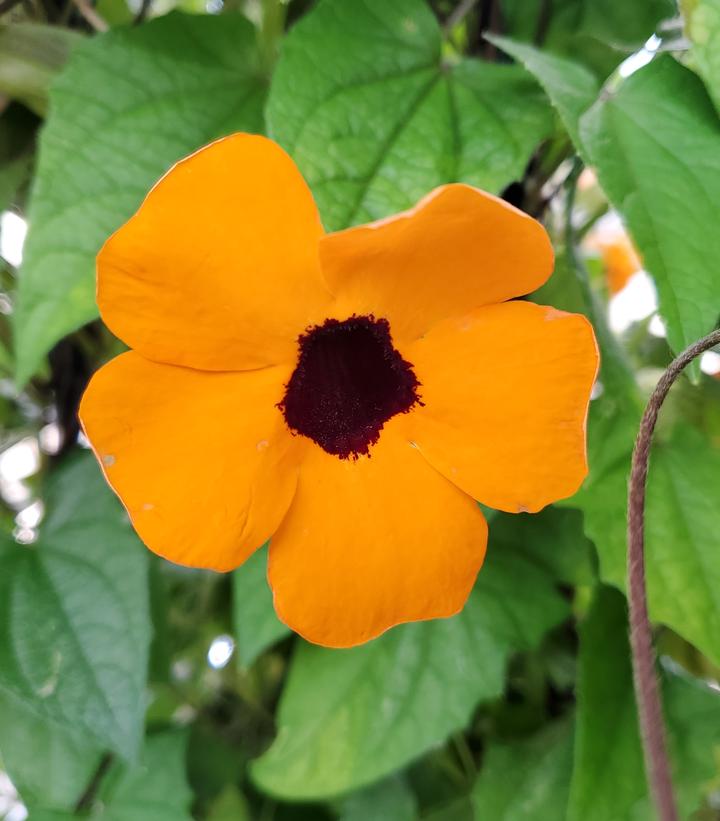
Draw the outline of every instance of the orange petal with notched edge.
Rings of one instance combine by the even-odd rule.
[[[238,566],[273,533],[289,506],[295,490],[302,441],[290,435],[276,406],[290,371],[285,366],[240,373],[210,373],[153,363],[132,352],[117,357],[94,375],[79,408],[82,424],[109,482],[123,502],[141,539],[152,551],[176,563],[225,571]]]
[[[553,253],[548,236],[541,224],[499,198],[466,185],[453,184],[436,189],[411,210],[381,221],[323,236],[320,245],[321,267],[331,289],[338,297],[338,314],[372,314],[389,319],[394,338],[403,341],[416,339],[441,320],[466,313],[476,307],[499,302],[532,292],[548,279],[553,267]]]
[[[98,302],[103,319],[113,332],[148,359],[210,370],[242,370],[294,360],[297,336],[308,326],[324,319],[330,297],[319,270],[318,243],[323,231],[311,193],[291,159],[278,145],[261,136],[237,134],[214,142],[174,166],[151,190],[137,213],[106,242],[98,257]]]
[[[416,448],[398,434],[397,417],[386,424],[370,456],[341,460],[314,446],[308,449],[302,466],[295,499],[277,534],[270,540],[269,575],[278,617],[311,642],[338,648],[360,644],[403,622],[450,616],[462,609],[485,555],[487,528],[478,505],[429,466]]]
[[[406,356],[414,364],[423,403],[404,418],[407,433],[430,463],[457,486],[486,505],[509,512],[537,511],[547,504],[574,494],[587,472],[585,429],[590,393],[598,369],[598,351],[592,327],[585,317],[519,301],[480,308],[468,315],[442,323],[407,349]]]

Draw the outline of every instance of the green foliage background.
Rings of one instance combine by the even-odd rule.
[[[0,762],[34,821],[90,817],[113,821],[336,819],[343,821],[642,821],[653,818],[645,784],[632,687],[624,592],[626,487],[631,449],[644,402],[661,369],[684,347],[717,326],[720,308],[720,0],[606,0],[436,0],[232,0],[212,2],[157,0],[130,7],[125,0],[2,0],[0,23],[0,208],[28,217],[30,227],[21,267],[0,258]],[[402,211],[438,184],[462,180],[503,196],[545,222],[557,248],[557,273],[532,299],[589,315],[602,348],[601,393],[592,403],[588,431],[591,474],[578,495],[535,516],[491,514],[489,556],[465,610],[453,619],[401,626],[365,646],[334,651],[303,643],[276,620],[265,578],[265,550],[230,576],[186,570],[157,559],[143,548],[77,435],[76,404],[92,371],[121,349],[96,317],[93,259],[105,238],[135,211],[146,191],[175,161],[212,139],[239,130],[269,134],[292,154],[312,188],[328,231]],[[650,611],[655,623],[677,790],[683,818],[717,819],[720,812],[720,385],[695,367],[668,399],[653,452],[648,493],[647,565]],[[644,319],[619,336],[608,328],[608,290],[601,264],[579,247],[585,234],[609,208],[622,217],[656,286],[667,339],[650,334]],[[44,445],[18,496],[2,476],[2,456],[19,442]],[[235,652],[225,667],[208,665],[207,651],[218,635],[233,639]],[[646,62],[629,77],[617,67],[655,34]],[[39,500],[45,515],[37,527],[24,525],[20,510]],[[598,183],[578,187],[582,166],[594,168]],[[46,444],[48,429],[60,434],[60,443]]]

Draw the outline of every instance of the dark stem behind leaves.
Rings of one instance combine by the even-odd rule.
[[[74,811],[74,815],[82,815],[91,811],[102,782],[113,762],[113,754],[107,753],[101,757],[97,768],[90,782],[76,803]]]
[[[139,9],[133,21],[133,25],[138,25],[144,22],[148,15],[150,11],[152,6],[153,0],[141,0],[141,4]]]
[[[660,409],[671,387],[685,367],[699,355],[720,343],[720,330],[716,330],[688,348],[671,363],[659,381],[648,403],[641,422],[633,455],[628,498],[628,553],[627,560],[630,633],[635,690],[647,778],[659,818],[663,821],[678,821],[678,813],[673,790],[670,762],[668,756],[661,702],[655,668],[655,656],[652,643],[652,633],[648,613],[645,579],[644,544],[644,515],[649,456],[653,433]]]

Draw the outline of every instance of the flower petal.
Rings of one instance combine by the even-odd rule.
[[[536,221],[502,200],[466,185],[453,184],[437,188],[410,210],[385,220],[327,235],[320,242],[320,255],[324,275],[339,301],[339,313],[373,314],[389,319],[395,339],[414,340],[442,319],[466,313],[478,306],[499,302],[535,291],[549,276],[553,267],[553,251],[544,228]]]
[[[315,447],[308,449],[301,470],[296,496],[287,515],[270,545],[269,576],[279,617],[308,640],[328,646],[345,647],[365,642],[398,623],[453,615],[463,607],[484,557],[488,529],[478,505],[425,463],[418,451],[397,433],[396,418],[387,423],[371,453],[356,460],[341,460]]]
[[[298,335],[308,326],[325,318],[330,297],[319,270],[318,241],[324,232],[311,194],[291,158],[273,142],[260,136],[238,134],[216,141],[177,164],[155,185],[136,214],[108,240],[98,256],[98,303],[105,323],[121,339],[148,359],[210,370],[242,370],[294,360]]]
[[[80,416],[85,431],[110,483],[124,504],[141,539],[154,552],[176,563],[225,571],[238,566],[273,533],[288,508],[295,490],[302,441],[289,436],[277,404],[290,369],[277,367],[242,373],[210,373],[153,363],[131,351],[114,359],[95,374],[81,402]]]
[[[519,301],[481,308],[464,317],[445,322],[406,351],[421,383],[420,394],[424,405],[405,417],[407,432],[431,464],[464,491],[488,506],[509,512],[534,511],[576,492],[587,472],[585,429],[590,393],[598,369],[598,353],[592,327],[583,316],[561,312],[552,308]]]

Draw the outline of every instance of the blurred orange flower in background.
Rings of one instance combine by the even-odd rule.
[[[597,226],[595,230],[588,234],[583,244],[586,249],[597,252],[601,257],[607,280],[608,289],[611,296],[615,295],[625,288],[632,276],[642,269],[642,263],[634,246],[624,227],[618,222],[613,222],[608,226]]]
[[[585,318],[515,299],[536,290],[552,273],[553,253],[543,226],[503,201],[464,184],[440,186],[409,211],[375,223],[325,235],[310,191],[290,158],[268,138],[239,134],[215,142],[176,165],[151,191],[135,216],[108,240],[98,258],[98,302],[106,325],[132,348],[96,372],[79,410],[83,426],[108,480],[122,500],[140,537],[151,550],[177,563],[226,571],[238,566],[270,537],[269,577],[279,618],[312,642],[339,647],[362,643],[400,622],[449,616],[461,610],[484,558],[488,530],[477,501],[507,512],[533,511],[574,493],[587,473],[584,425],[599,358],[592,329]]]

